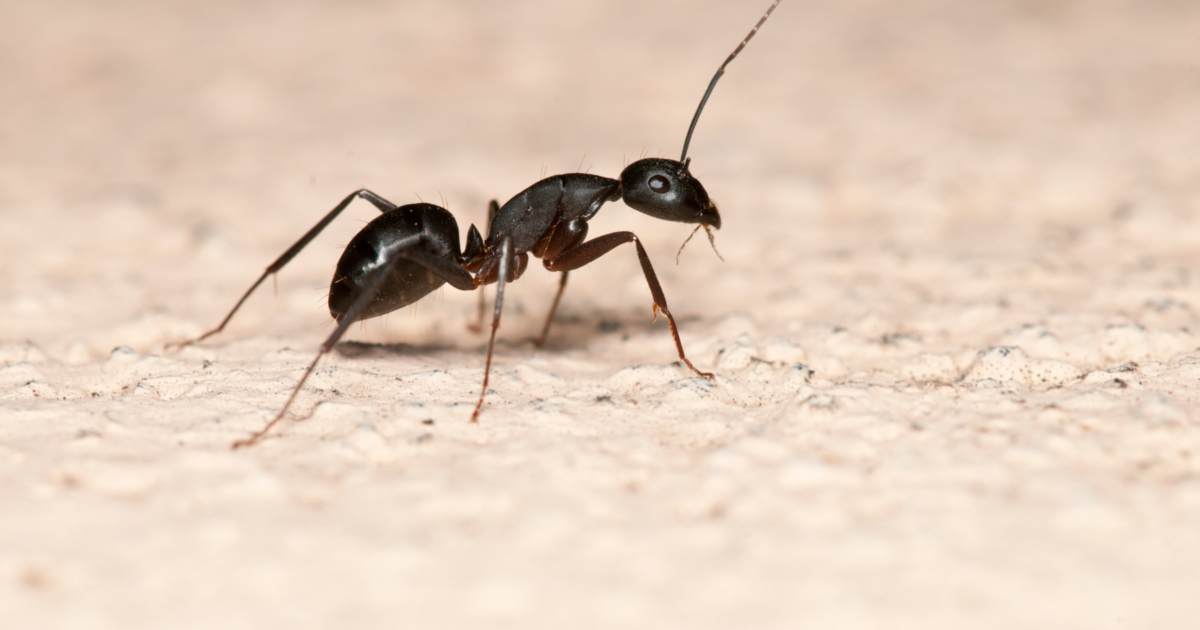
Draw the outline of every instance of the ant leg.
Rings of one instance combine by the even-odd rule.
[[[471,273],[467,271],[453,261],[448,260],[419,247],[415,247],[398,251],[394,256],[416,262],[441,279],[447,282],[457,289],[464,291],[473,291],[476,287],[475,280]]]
[[[365,289],[339,322],[338,326],[319,348],[318,353],[301,378],[277,415],[262,429],[249,438],[234,442],[231,448],[235,449],[253,445],[269,432],[271,428],[283,419],[288,409],[317,365],[320,359],[331,350],[357,318],[366,305],[372,300],[400,257],[396,255],[385,265],[377,270]]]
[[[362,198],[372,203],[383,213],[396,209],[396,205],[369,190],[361,189],[350,194],[344,199],[320,221],[269,266],[258,279],[243,295],[217,327],[192,340],[169,344],[168,348],[181,348],[200,342],[217,333],[221,332],[242,305],[267,277],[278,272],[305,247],[347,207],[356,198]]]
[[[550,270],[549,261],[557,258],[567,251],[583,243],[588,231],[588,226],[585,220],[578,219],[559,223],[548,236],[543,238],[544,247],[541,252],[544,266]],[[541,348],[546,342],[549,332],[568,281],[569,270],[563,270],[558,289],[544,325],[541,335],[535,342],[536,347]]]
[[[377,294],[385,279],[390,275],[398,260],[407,259],[419,264],[460,290],[473,290],[474,280],[471,274],[451,262],[417,247],[396,251],[386,263],[375,272],[362,292],[350,308],[339,321],[336,329],[319,348],[318,353],[301,378],[277,415],[262,429],[249,438],[235,442],[231,447],[235,449],[253,445],[269,432],[272,427],[282,420],[306,381],[313,372],[321,358],[331,350]]]
[[[543,347],[548,337],[549,331],[567,284],[569,271],[563,271],[560,280],[558,289],[540,336],[535,342],[535,347],[539,348]]]
[[[666,299],[647,254],[637,236],[631,232],[614,232],[585,242],[565,251],[551,260],[544,261],[545,267],[552,271],[567,271],[585,266],[611,251],[621,244],[631,242],[635,244],[640,262],[654,301],[654,313],[656,319],[659,312],[666,316],[680,359],[695,373],[706,378],[713,379],[713,374],[700,371],[686,357],[676,324],[668,308]]]
[[[477,316],[475,323],[469,323],[467,327],[470,332],[474,333],[478,333],[482,331],[485,312],[485,297],[484,292],[482,289],[478,296]],[[489,202],[486,222],[484,230],[485,234],[489,234],[491,225],[500,208],[498,202],[494,199]]]
[[[477,312],[475,321],[467,323],[467,330],[472,333],[478,333],[482,331],[483,327],[483,322],[486,309],[485,298],[485,290],[481,287],[479,291],[478,298]]]
[[[471,423],[477,423],[479,414],[486,394],[493,355],[496,332],[499,327],[503,301],[504,289],[509,277],[509,273],[514,264],[511,237],[506,236],[501,244],[496,296],[490,337],[488,347],[483,383],[480,397],[471,417]]]

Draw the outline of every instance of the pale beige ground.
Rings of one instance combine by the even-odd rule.
[[[347,192],[365,185],[397,202],[442,201],[467,225],[544,174],[584,169],[611,176],[642,153],[676,156],[695,103],[714,69],[765,7],[766,1],[435,2],[388,3],[6,2],[0,12],[0,628],[488,627],[1027,628],[1196,628],[1200,613],[1200,44],[1200,5],[1196,1],[785,2],[718,87],[693,144],[694,169],[722,208],[721,261],[699,240],[672,261],[688,229],[608,205],[591,233],[631,228],[646,240],[693,360],[719,375],[713,386],[679,368],[664,323],[651,324],[649,296],[631,250],[619,250],[574,276],[548,349],[531,348],[556,280],[536,267],[512,288],[483,423],[466,423],[482,373],[483,338],[466,332],[475,297],[448,288],[414,308],[365,325],[321,366],[280,431],[248,452],[227,449],[276,412],[330,326],[322,300],[339,248],[375,210],[358,205],[247,306],[223,336],[176,353],[163,346],[213,326],[260,271]]]

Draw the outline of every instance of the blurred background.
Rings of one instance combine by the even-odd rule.
[[[465,227],[482,219],[489,198],[506,199],[546,174],[583,170],[611,176],[640,155],[676,156],[697,101],[713,71],[761,12],[755,2],[282,2],[54,2],[0,5],[0,240],[0,328],[9,339],[33,338],[65,354],[65,330],[78,329],[89,357],[121,343],[150,348],[162,335],[119,341],[112,332],[142,313],[168,314],[170,335],[217,320],[258,272],[348,192],[364,185],[398,203],[444,202]],[[965,3],[929,1],[786,2],[720,82],[693,142],[694,169],[725,212],[724,265],[696,246],[669,294],[692,309],[689,289],[718,275],[757,282],[805,262],[801,255],[847,225],[866,248],[909,237],[937,239],[960,226],[1021,226],[1105,219],[1136,207],[1153,212],[1145,239],[1170,249],[1170,222],[1192,220],[1200,194],[1198,53],[1193,39],[1199,7],[1188,0],[1115,1],[1023,0]],[[340,246],[375,211],[359,208],[281,276],[281,296],[306,312],[302,327],[322,319],[324,287]],[[661,225],[619,206],[602,211],[592,230],[633,229],[647,238],[662,269],[685,235],[684,227]],[[271,308],[265,300],[248,305],[244,331],[291,325],[294,309]],[[632,261],[616,256],[612,275],[636,275]],[[539,309],[554,281],[539,273],[537,294]],[[444,291],[454,313],[472,301]],[[788,289],[784,282],[748,298]],[[585,307],[620,309],[616,302]]]

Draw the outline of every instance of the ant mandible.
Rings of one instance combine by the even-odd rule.
[[[474,224],[468,230],[465,250],[459,247],[459,226],[447,209],[425,202],[398,206],[365,188],[351,193],[265,270],[216,328],[178,346],[199,342],[223,330],[234,314],[267,277],[280,271],[357,197],[368,201],[382,213],[352,238],[337,263],[328,298],[330,313],[339,325],[323,344],[278,414],[256,434],[233,444],[234,449],[256,443],[283,417],[322,357],[330,351],[354,322],[380,316],[414,303],[446,283],[461,291],[471,291],[495,282],[497,289],[481,393],[470,420],[477,423],[486,392],[506,284],[520,278],[528,266],[529,254],[541,258],[546,270],[563,273],[538,345],[544,342],[567,282],[569,272],[589,264],[622,244],[633,242],[652,296],[654,314],[666,317],[680,360],[698,375],[712,380],[713,374],[700,371],[686,357],[675,320],[643,245],[633,232],[621,231],[586,240],[589,221],[606,202],[623,200],[628,207],[661,220],[697,224],[693,233],[703,227],[712,242],[712,229],[721,229],[721,217],[701,183],[690,174],[687,149],[701,112],[727,65],[739,54],[781,1],[774,0],[762,17],[718,69],[701,100],[687,132],[680,160],[645,158],[629,164],[616,179],[583,173],[562,174],[540,180],[501,206],[494,200],[489,204],[488,238],[484,240]]]

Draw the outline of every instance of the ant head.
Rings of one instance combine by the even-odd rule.
[[[700,115],[717,82],[724,73],[727,65],[737,56],[768,18],[781,0],[774,0],[767,10],[747,35],[720,66],[710,82],[694,115],[685,138],[680,161],[658,158],[641,159],[626,167],[620,177],[620,190],[625,203],[636,210],[656,218],[671,221],[697,224],[705,227],[711,242],[712,234],[709,228],[720,229],[721,222],[716,206],[712,203],[703,187],[689,172],[688,147]]]
[[[683,162],[660,158],[647,158],[636,161],[625,168],[619,177],[623,201],[632,208],[655,218],[670,221],[706,225],[720,230],[721,221],[716,207],[709,198],[703,186],[688,171],[688,161]]]

